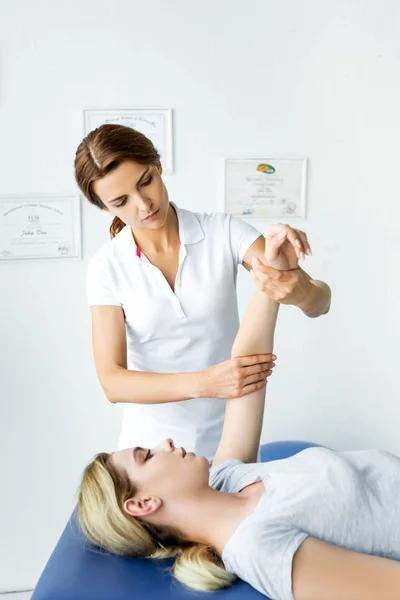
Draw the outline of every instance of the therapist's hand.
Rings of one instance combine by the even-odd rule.
[[[299,259],[311,254],[309,243],[305,233],[287,225],[279,224],[268,228],[265,238],[265,255],[259,254],[251,259],[252,265],[251,273],[258,288],[279,303],[297,306],[308,316],[313,318],[318,317],[329,312],[331,299],[331,291],[328,285],[322,281],[312,279],[298,264]]]
[[[199,384],[198,397],[230,399],[246,395],[265,386],[267,378],[272,374],[272,370],[274,366],[275,355],[271,354],[260,354],[256,355],[230,359],[206,369],[200,373]]]
[[[300,306],[306,303],[313,289],[310,277],[298,266],[299,258],[304,258],[306,254],[312,254],[306,234],[299,230],[292,228],[288,225],[278,224],[268,227],[265,238],[265,253],[263,257],[254,256],[252,260],[252,275],[257,287],[279,303]]]
[[[306,305],[308,300],[314,292],[314,286],[310,277],[300,268],[293,270],[281,271],[267,266],[256,258],[253,264],[252,276],[256,284],[260,290],[267,293],[274,300],[282,304],[293,305],[301,308]]]

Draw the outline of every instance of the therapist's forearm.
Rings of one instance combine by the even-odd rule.
[[[199,372],[187,373],[174,373],[170,374],[147,372],[128,370],[121,367],[117,367],[114,372],[101,378],[101,384],[106,395],[109,401],[113,403],[125,403],[154,404],[174,402],[195,398],[197,393],[199,381]]]

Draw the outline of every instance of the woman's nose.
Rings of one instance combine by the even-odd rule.
[[[143,197],[139,194],[137,194],[136,198],[136,202],[139,209],[139,210],[147,212],[151,209],[152,205],[152,201]]]
[[[175,449],[174,443],[172,439],[171,438],[167,438],[164,442],[164,446],[167,451],[174,451]]]
[[[167,452],[174,451],[175,449],[174,443],[172,439],[168,438],[167,437],[160,445],[153,449],[153,452],[161,451],[162,452]]]

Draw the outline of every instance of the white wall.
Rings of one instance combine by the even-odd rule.
[[[0,9],[0,194],[74,193],[73,154],[82,136],[82,108],[97,106],[145,106],[172,107],[175,112],[175,175],[164,177],[172,199],[185,208],[210,211],[223,208],[223,158],[297,154],[309,157],[308,216],[295,224],[308,231],[315,256],[306,263],[311,275],[326,279],[333,288],[333,306],[329,317],[310,321],[293,308],[283,307],[277,338],[279,361],[271,384],[264,439],[303,438],[341,448],[379,446],[400,454],[400,411],[398,369],[399,310],[399,206],[400,6],[396,0],[369,1],[271,0],[228,1],[96,0],[62,3],[49,0],[1,0]],[[0,591],[33,587],[70,513],[82,466],[94,452],[115,447],[122,409],[106,403],[96,379],[91,353],[89,316],[85,301],[85,272],[88,259],[107,238],[108,219],[85,201],[83,205],[83,261],[0,264],[1,298],[1,400]],[[239,274],[240,308],[244,308],[253,286],[246,273]],[[257,222],[262,232],[267,222]]]

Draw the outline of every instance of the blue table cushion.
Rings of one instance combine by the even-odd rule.
[[[188,590],[172,576],[170,570],[173,560],[159,561],[116,556],[103,551],[89,543],[80,530],[77,521],[76,511],[73,512],[38,582],[31,600],[190,600],[205,599],[206,593]],[[261,460],[265,462],[289,457],[304,449],[316,445],[297,441],[265,443],[261,449]],[[267,598],[243,581],[239,581],[231,587],[207,595],[216,600],[263,600]]]

